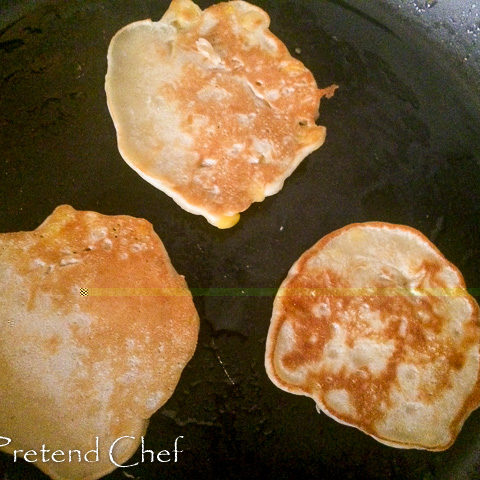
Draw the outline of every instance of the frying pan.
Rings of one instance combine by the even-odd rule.
[[[472,413],[453,447],[442,453],[387,448],[358,431],[316,413],[312,400],[280,391],[268,380],[262,363],[274,292],[300,254],[324,235],[351,222],[376,220],[407,224],[424,232],[463,273],[468,286],[478,299],[480,277],[480,5],[469,1],[437,0],[328,1],[260,0],[255,2],[272,16],[271,28],[313,72],[320,87],[336,83],[340,86],[333,99],[322,101],[320,123],[328,127],[326,145],[306,159],[285,184],[283,191],[246,211],[237,227],[219,232],[202,218],[184,212],[171,199],[145,182],[123,162],[117,150],[115,132],[107,110],[103,87],[108,43],[115,32],[127,23],[146,18],[159,19],[167,8],[167,0],[63,1],[37,0],[2,1],[0,5],[0,124],[1,178],[0,231],[34,230],[59,203],[109,214],[128,214],[148,219],[163,240],[177,270],[186,276],[202,321],[198,348],[170,401],[152,417],[144,447],[156,451],[171,450],[178,435],[181,452],[177,463],[141,462],[135,467],[117,470],[105,478],[176,479],[190,478],[339,479],[480,479],[480,411]],[[1,454],[0,471],[2,479],[45,479],[32,465]],[[131,463],[141,460],[138,452]]]

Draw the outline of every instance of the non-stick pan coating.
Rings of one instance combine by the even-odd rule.
[[[35,229],[56,206],[63,203],[108,214],[128,214],[149,219],[164,242],[174,265],[192,287],[201,320],[200,343],[171,400],[152,418],[144,446],[155,451],[172,450],[175,438],[182,435],[178,463],[141,462],[139,453],[132,460],[140,465],[113,472],[108,479],[126,479],[125,474],[144,479],[222,478],[307,479],[480,479],[480,411],[471,414],[455,444],[444,453],[398,450],[381,445],[355,429],[343,426],[316,411],[312,400],[281,392],[268,380],[262,363],[274,292],[295,260],[320,237],[348,223],[375,220],[407,224],[424,232],[462,272],[475,295],[480,284],[480,118],[476,74],[462,56],[470,44],[463,43],[458,50],[443,37],[436,40],[434,26],[427,32],[420,18],[441,7],[433,2],[418,3],[418,22],[401,20],[401,11],[387,18],[384,2],[363,11],[358,2],[260,0],[256,3],[271,14],[273,31],[286,43],[292,53],[311,69],[321,87],[336,83],[340,86],[332,100],[322,100],[320,123],[327,126],[326,145],[306,159],[286,182],[283,191],[246,211],[236,227],[220,232],[202,218],[184,212],[171,199],[141,179],[122,160],[117,150],[115,131],[107,109],[104,91],[107,45],[115,32],[128,23],[146,18],[160,19],[169,2],[145,0],[91,1],[71,0],[67,1],[5,2],[0,8],[0,163],[0,232]],[[0,478],[22,480],[47,478],[32,465],[2,453],[0,457]]]

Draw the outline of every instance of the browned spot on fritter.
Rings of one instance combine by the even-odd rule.
[[[337,418],[373,435],[377,435],[377,425],[385,416],[387,410],[392,407],[392,388],[399,387],[398,373],[400,365],[415,365],[420,369],[430,369],[431,375],[421,379],[418,385],[418,400],[428,406],[452,386],[452,373],[464,369],[467,359],[466,352],[479,346],[478,307],[472,297],[468,296],[461,282],[458,287],[460,294],[469,304],[472,311],[470,318],[461,320],[461,338],[451,337],[445,333],[453,319],[445,316],[445,303],[451,299],[448,286],[442,276],[445,267],[454,268],[439,253],[435,260],[431,258],[416,263],[417,273],[413,281],[388,268],[379,268],[379,274],[360,288],[354,284],[348,274],[350,266],[341,274],[325,266],[318,268],[311,266],[329,243],[350,229],[363,228],[361,224],[343,228],[324,238],[299,259],[280,289],[282,295],[277,299],[267,342],[266,366],[271,376],[282,388],[310,395],[326,408],[325,395],[331,391],[347,391],[352,412],[329,411]],[[325,362],[329,354],[335,359],[343,353],[329,350],[327,355],[326,346],[334,339],[337,328],[342,332],[342,348],[353,350],[358,341],[368,339],[379,345],[393,345],[383,370],[372,372],[365,366],[346,368],[342,366],[334,372]],[[477,385],[467,397],[461,410],[452,421],[452,432],[458,432],[457,418],[464,418],[480,400],[478,380]],[[279,332],[287,322],[294,332],[282,357],[274,358]],[[293,373],[307,368],[306,379],[299,385],[289,385],[276,370],[276,362],[284,369]],[[409,228],[372,223],[363,227],[403,228],[410,232]],[[372,317],[378,323],[372,324]]]

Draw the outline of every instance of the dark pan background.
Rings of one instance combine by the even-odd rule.
[[[328,126],[326,145],[306,159],[286,182],[282,191],[245,211],[238,226],[226,231],[217,230],[200,217],[183,212],[171,199],[147,183],[125,164],[117,151],[115,131],[107,109],[103,85],[108,44],[114,33],[125,24],[146,18],[160,19],[169,2],[161,0],[63,1],[0,1],[0,232],[35,229],[60,203],[108,214],[128,214],[149,219],[164,243],[178,272],[184,274],[190,287],[200,293],[194,298],[202,321],[198,348],[170,401],[153,416],[145,441],[147,449],[171,451],[175,437],[182,436],[178,463],[146,463],[110,474],[106,479],[126,479],[125,473],[139,479],[225,478],[301,479],[480,479],[480,411],[472,413],[453,447],[443,453],[388,448],[356,430],[316,413],[313,400],[280,391],[269,381],[264,370],[263,357],[273,298],[271,294],[280,284],[293,262],[322,236],[349,223],[376,220],[407,224],[424,232],[463,273],[468,286],[478,296],[480,284],[480,51],[480,6],[473,2],[387,1],[258,0],[257,4],[271,13],[271,28],[313,72],[320,87],[336,83],[340,86],[334,98],[322,101],[320,123]],[[34,466],[0,454],[0,478],[7,480],[47,479]],[[227,296],[221,294],[220,288],[232,289]]]

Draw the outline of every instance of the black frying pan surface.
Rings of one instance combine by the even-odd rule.
[[[448,50],[445,41],[426,36],[419,24],[375,15],[347,2],[260,0],[256,3],[271,13],[272,29],[315,74],[319,86],[340,85],[334,98],[322,101],[320,120],[328,129],[325,146],[307,158],[286,182],[283,191],[246,211],[236,227],[220,232],[200,217],[183,212],[171,199],[141,179],[122,160],[117,150],[115,131],[107,109],[103,85],[108,44],[115,31],[128,23],[146,18],[159,19],[169,3],[161,0],[3,2],[0,7],[0,232],[35,229],[59,204],[68,203],[78,209],[90,209],[106,214],[128,214],[149,219],[164,242],[174,265],[192,287],[202,323],[198,347],[172,398],[151,420],[144,447],[156,451],[172,449],[175,438],[181,435],[178,463],[142,462],[139,452],[131,461],[139,466],[117,470],[105,478],[174,479],[192,478],[337,479],[480,479],[480,412],[472,413],[453,447],[442,453],[393,449],[380,444],[355,429],[341,425],[316,411],[313,400],[281,392],[268,380],[262,362],[274,293],[294,261],[323,235],[348,223],[375,220],[411,225],[425,233],[464,274],[467,284],[477,296],[480,279],[480,115],[477,89],[469,80],[468,64]],[[46,479],[33,465],[4,454],[0,455],[0,474],[4,480]],[[417,15],[428,15],[427,1]]]

